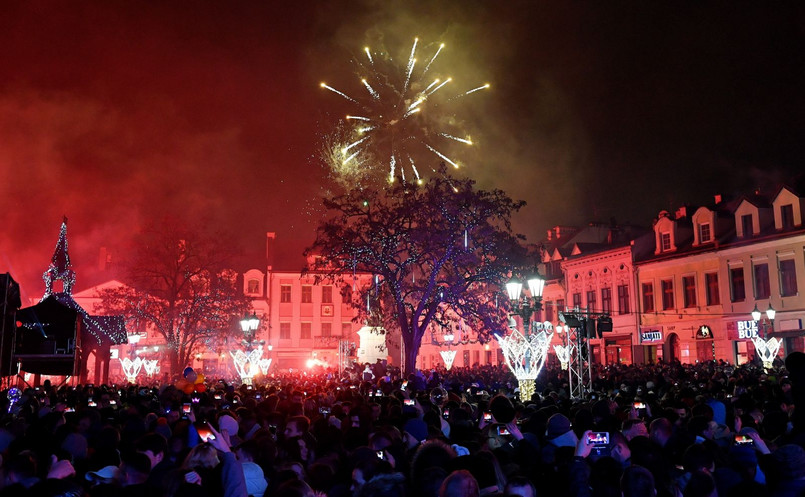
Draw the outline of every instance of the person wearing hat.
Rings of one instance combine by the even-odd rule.
[[[542,459],[544,464],[553,464],[556,460],[556,452],[561,448],[569,448],[570,452],[574,451],[578,442],[578,438],[572,429],[572,425],[569,419],[563,414],[558,413],[551,416],[548,420],[545,435],[547,443],[542,450]]]

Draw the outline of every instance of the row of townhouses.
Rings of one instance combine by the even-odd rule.
[[[583,227],[557,226],[549,230],[542,246],[541,272],[547,279],[542,299],[543,309],[535,319],[560,325],[560,312],[570,311],[611,317],[611,330],[592,334],[588,342],[591,360],[602,363],[642,363],[677,360],[686,363],[714,360],[742,363],[754,359],[753,337],[757,335],[781,339],[780,357],[794,350],[805,350],[803,276],[805,272],[805,198],[786,185],[773,192],[729,199],[716,196],[711,205],[659,212],[651,228],[594,223]],[[398,363],[401,354],[399,340],[356,322],[354,310],[343,301],[341,287],[316,283],[298,270],[278,270],[267,263],[266,267],[242,272],[243,292],[252,298],[254,312],[261,322],[256,339],[264,341],[264,355],[272,359],[272,370],[302,369],[314,363],[335,366],[350,356],[362,363],[385,359]],[[460,321],[449,329],[432,329],[423,340],[417,367],[428,369],[445,365],[445,355],[450,357],[453,366],[498,365],[505,361],[495,340],[486,343]],[[232,366],[228,349],[200,350],[193,366],[216,374]],[[141,342],[112,348],[111,373],[119,372],[114,356],[159,351],[159,337],[143,332]],[[91,307],[96,288],[74,295],[77,301]],[[755,308],[763,313],[760,322],[751,317]],[[564,337],[555,332],[553,342],[560,345]],[[267,243],[274,244],[274,233],[267,233]],[[773,321],[766,316],[769,309],[776,311]]]

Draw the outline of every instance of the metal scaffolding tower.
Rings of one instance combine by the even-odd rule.
[[[571,327],[568,333],[569,358],[568,367],[568,376],[569,380],[570,396],[572,400],[583,399],[589,392],[591,383],[591,367],[589,357],[589,349],[586,334],[586,319],[581,319],[579,326]]]

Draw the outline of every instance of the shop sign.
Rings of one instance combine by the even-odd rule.
[[[753,320],[748,320],[744,321],[739,321],[732,323],[727,323],[728,334],[730,339],[735,340],[749,340],[759,336],[759,332],[758,323]]]
[[[663,337],[662,336],[662,331],[656,330],[649,331],[642,331],[640,335],[641,337],[641,343],[646,343],[657,342],[662,341]]]
[[[706,325],[701,325],[696,332],[695,339],[712,339],[713,337],[711,329]]]

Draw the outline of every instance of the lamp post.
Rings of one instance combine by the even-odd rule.
[[[511,319],[510,332],[507,336],[496,336],[499,342],[508,366],[513,372],[518,381],[522,401],[530,400],[535,390],[535,381],[544,364],[553,333],[553,325],[549,322],[531,321],[532,315],[542,309],[542,296],[545,280],[535,272],[526,279],[528,290],[527,294],[523,292],[523,282],[516,277],[512,277],[506,284],[506,289],[512,308],[512,315],[517,315],[521,317],[523,324],[523,332],[518,331],[516,323]]]
[[[262,358],[264,341],[255,339],[256,332],[260,324],[259,319],[254,312],[251,316],[246,315],[240,322],[241,328],[245,337],[241,342],[243,349],[231,350],[229,351],[235,365],[236,369],[244,384],[251,384],[253,378],[257,372]]]
[[[763,363],[764,368],[769,369],[773,368],[773,362],[778,352],[782,342],[775,338],[768,338],[767,329],[774,330],[774,319],[776,315],[776,311],[770,304],[765,313],[765,319],[756,304],[751,314],[754,321],[760,325],[758,327],[761,332],[760,336],[753,337],[752,339],[756,352]]]
[[[128,382],[132,384],[136,384],[136,378],[143,366],[143,361],[140,357],[136,357],[136,347],[139,342],[141,337],[139,333],[128,335],[128,341],[131,346],[129,355],[131,356],[120,359],[122,368]]]

